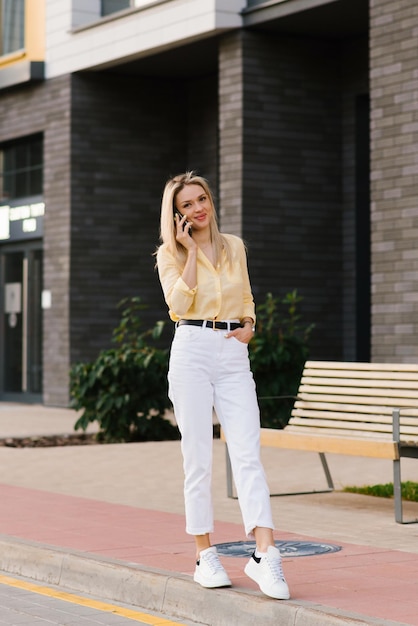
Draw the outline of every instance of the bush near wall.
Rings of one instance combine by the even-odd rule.
[[[87,429],[89,423],[97,422],[99,426],[98,439],[104,442],[120,442],[177,439],[179,435],[176,427],[164,417],[167,409],[172,407],[167,395],[168,350],[160,348],[156,345],[164,327],[164,322],[157,322],[153,329],[143,331],[139,315],[145,307],[138,297],[124,299],[119,306],[123,307],[120,324],[113,333],[114,348],[102,351],[94,362],[77,364],[72,367],[70,373],[70,385],[71,407],[84,411],[75,424],[75,429]]]
[[[315,325],[302,325],[301,316],[298,312],[298,305],[303,299],[295,290],[290,292],[281,300],[270,293],[266,295],[265,301],[257,307],[257,317],[256,332],[249,346],[251,365],[256,383],[261,415],[261,423],[263,427],[276,428],[282,428],[288,423],[298,389],[303,368],[309,354],[309,338]]]

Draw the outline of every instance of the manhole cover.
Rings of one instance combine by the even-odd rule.
[[[291,557],[308,556],[335,552],[341,550],[340,546],[331,544],[297,541],[275,541],[276,547],[280,549],[282,557]],[[255,549],[255,542],[230,542],[216,545],[219,554],[223,556],[238,557],[251,557]]]

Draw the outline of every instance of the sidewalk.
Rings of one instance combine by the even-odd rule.
[[[114,601],[124,602],[212,626],[253,626],[254,618],[262,626],[320,626],[409,624],[418,626],[418,524],[396,525],[392,501],[338,492],[272,498],[277,541],[304,542],[339,545],[340,551],[312,556],[284,556],[284,568],[293,599],[284,603],[266,598],[242,572],[247,558],[221,556],[233,584],[232,589],[206,590],[193,583],[194,555],[193,539],[184,533],[181,456],[178,442],[77,446],[54,448],[0,448],[0,569],[12,575],[21,574],[49,584],[57,584]],[[26,405],[0,403],[0,438],[71,433],[77,416],[72,410]],[[323,488],[325,481],[317,455],[283,450],[263,449],[263,459],[272,492]],[[226,498],[225,451],[222,442],[214,441],[214,503],[216,522],[213,543],[245,542],[237,501]],[[392,481],[392,463],[379,460],[329,455],[328,460],[337,490],[347,484],[369,484]],[[418,465],[415,459],[402,460],[403,480],[417,480]],[[418,503],[404,503],[405,518],[418,518]]]

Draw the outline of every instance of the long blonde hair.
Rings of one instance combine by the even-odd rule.
[[[186,261],[187,253],[185,249],[176,239],[176,226],[174,220],[175,203],[177,195],[185,186],[194,184],[202,187],[210,202],[212,207],[212,215],[210,223],[210,235],[214,250],[216,264],[220,259],[223,251],[225,251],[228,263],[231,263],[232,256],[229,244],[227,240],[219,231],[216,211],[212,193],[208,181],[204,178],[198,175],[193,171],[188,171],[184,173],[177,175],[169,179],[165,186],[162,199],[160,225],[160,238],[163,244],[167,246],[169,250],[175,257],[181,267],[183,267]]]

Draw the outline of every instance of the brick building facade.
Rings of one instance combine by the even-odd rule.
[[[118,317],[117,304],[125,296],[138,295],[149,305],[143,320],[148,325],[167,316],[154,266],[153,253],[158,242],[159,206],[165,179],[178,172],[194,168],[209,179],[215,191],[222,230],[243,236],[248,245],[250,274],[257,303],[270,291],[279,297],[296,288],[304,298],[301,308],[304,321],[316,324],[310,353],[317,359],[417,361],[415,265],[418,259],[414,244],[418,209],[415,191],[417,180],[418,82],[417,40],[418,12],[412,0],[285,0],[274,2],[227,0],[220,10],[209,1],[127,2],[121,11],[104,15],[85,13],[86,3],[55,0],[36,0],[45,6],[46,40],[44,74],[22,81],[11,63],[0,64],[0,145],[5,157],[29,137],[43,138],[43,184],[40,198],[46,207],[41,227],[28,234],[0,238],[1,275],[0,398],[63,405],[68,403],[68,371],[73,362],[92,359],[101,348],[107,347]],[[23,293],[21,311],[10,311],[10,294],[18,288],[20,273],[8,274],[9,260],[31,264],[32,249],[43,254],[42,283],[34,291],[42,315],[41,350],[30,349],[31,339],[18,340],[31,325]],[[34,198],[2,196],[0,208],[27,206]],[[11,350],[27,353],[15,360],[15,375],[7,375]],[[41,384],[31,386],[30,366],[42,370]]]
[[[372,358],[377,361],[414,362],[418,359],[417,307],[418,303],[418,252],[416,242],[418,231],[418,46],[418,8],[415,3],[407,0],[392,2],[385,0],[370,0],[370,75],[371,177],[371,236],[372,258],[371,272],[372,292]]]

